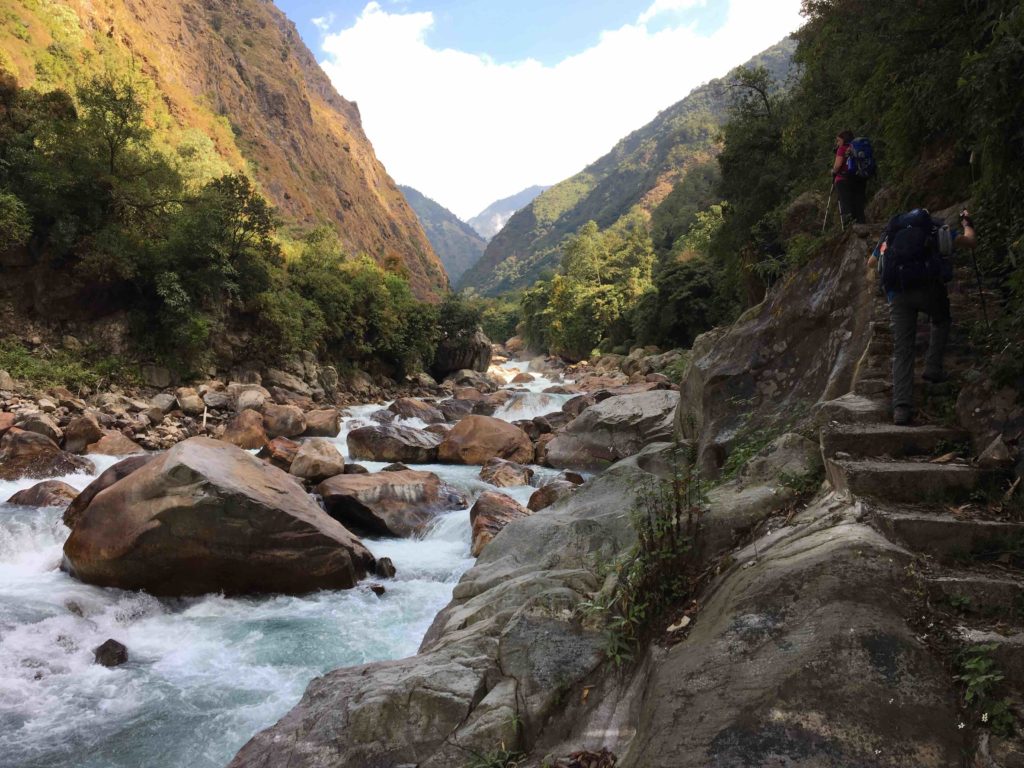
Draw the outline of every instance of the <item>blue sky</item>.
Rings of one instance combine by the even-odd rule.
[[[275,0],[290,17],[338,91],[359,105],[365,130],[379,157],[396,182],[411,185],[466,220],[494,201],[536,184],[554,184],[576,173],[701,84],[726,73],[798,28],[800,0],[359,0]]]
[[[596,44],[602,31],[618,28],[635,20],[652,3],[648,0],[525,0],[498,2],[494,0],[389,0],[381,4],[386,8],[405,12],[428,11],[433,12],[435,23],[425,39],[435,48],[450,48],[490,57],[501,64],[532,58],[548,65],[554,65],[569,55],[578,53]],[[366,4],[364,0],[277,0],[277,4],[295,23],[308,46],[316,51],[327,32],[353,26]],[[726,3],[712,3],[699,7],[683,9],[660,21],[661,25],[679,22],[696,23],[701,31],[712,32],[725,21]],[[314,24],[312,19],[321,19],[321,25]]]

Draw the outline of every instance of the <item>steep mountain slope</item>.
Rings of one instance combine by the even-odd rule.
[[[492,203],[479,214],[466,222],[472,227],[484,238],[488,241],[496,235],[516,212],[530,203],[540,194],[550,188],[547,186],[534,185],[516,194]]]
[[[492,295],[532,284],[546,268],[558,266],[558,248],[563,239],[591,219],[604,229],[636,209],[649,214],[690,170],[718,154],[716,136],[731,99],[727,77],[696,88],[686,98],[660,113],[653,121],[623,139],[610,152],[574,176],[550,188],[515,214],[489,244],[481,260],[461,278],[460,287],[473,287]],[[789,38],[752,59],[747,66],[765,65],[778,79],[784,79],[791,65],[795,42]]]
[[[183,140],[207,142],[229,168],[247,170],[289,223],[305,229],[325,222],[335,228],[349,252],[364,252],[383,264],[397,260],[406,270],[416,293],[422,297],[437,295],[447,287],[446,275],[411,209],[377,158],[362,128],[358,107],[338,95],[291,23],[269,0],[165,0],[157,4],[132,0],[8,0],[0,17],[0,68],[10,69],[24,86],[34,84],[41,89],[72,86],[81,75],[106,72],[128,73],[149,87],[164,112],[156,127],[171,149],[179,149]]]
[[[482,256],[487,242],[469,225],[461,220],[455,214],[413,188],[401,185],[399,187],[419,219],[434,250],[442,262],[450,280],[453,284]]]

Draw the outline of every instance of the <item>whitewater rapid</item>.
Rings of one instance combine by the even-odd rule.
[[[79,583],[58,569],[67,532],[58,509],[22,507],[0,503],[0,767],[5,768],[208,768],[223,766],[252,735],[276,721],[297,702],[310,679],[334,668],[413,655],[436,613],[449,601],[455,583],[472,564],[468,510],[447,513],[420,539],[363,539],[375,556],[389,556],[398,568],[395,578],[380,580],[387,592],[378,598],[363,584],[354,589],[293,597],[226,598],[217,594],[187,599],[157,599],[143,593],[93,587]],[[512,421],[558,410],[568,397],[540,393],[553,382],[541,377],[494,415]],[[415,465],[438,474],[473,499],[489,486],[478,479],[479,467]],[[93,648],[112,637],[129,647],[129,663],[111,670],[93,663]],[[345,435],[382,405],[352,407],[335,444],[348,461]],[[0,500],[39,481],[0,482]],[[525,504],[535,487],[523,486],[501,490]],[[59,478],[81,490],[97,475],[80,474]],[[118,460],[93,456],[98,474]],[[556,473],[536,466],[535,484]],[[512,376],[526,367],[513,362],[505,366]],[[385,464],[359,461],[373,472]],[[402,420],[410,426],[424,426],[415,420]]]

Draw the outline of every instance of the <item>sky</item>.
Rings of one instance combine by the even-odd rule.
[[[800,27],[799,0],[295,0],[275,0],[281,9],[291,18],[339,92],[359,105],[365,130],[377,154],[395,181],[414,187],[467,220],[495,201],[535,184],[551,185],[576,173],[701,84],[722,75]]]

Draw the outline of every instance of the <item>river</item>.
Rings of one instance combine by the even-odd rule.
[[[158,599],[145,594],[83,585],[58,569],[67,533],[59,509],[0,504],[0,766],[24,768],[221,768],[251,736],[290,710],[312,678],[334,668],[413,655],[434,616],[447,603],[460,576],[472,565],[468,510],[443,514],[420,539],[364,539],[374,556],[390,556],[398,571],[393,579],[380,580],[387,592],[378,598],[364,584],[346,591],[324,591],[299,597],[226,598],[217,594],[187,599]],[[558,410],[567,397],[539,393],[553,382],[540,378],[494,415],[510,421]],[[478,479],[479,467],[418,464],[474,498],[489,486]],[[112,637],[129,647],[129,663],[111,670],[93,663],[93,648]],[[348,460],[345,435],[381,405],[351,407],[335,444]],[[0,500],[40,481],[0,482]],[[523,486],[501,490],[525,504],[534,488]],[[82,474],[58,478],[82,489],[96,476]],[[93,456],[99,473],[118,459]],[[536,467],[535,483],[557,473]],[[511,374],[525,369],[525,363],[511,362],[504,367]],[[384,464],[360,462],[373,472]]]

